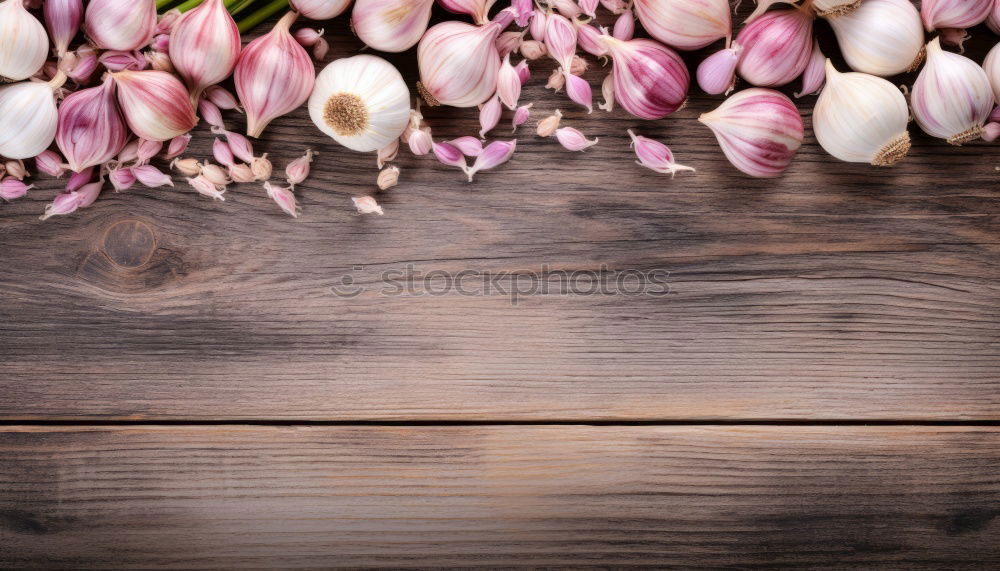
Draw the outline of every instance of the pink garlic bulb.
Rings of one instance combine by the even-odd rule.
[[[402,52],[416,44],[425,33],[429,22],[434,0],[356,0],[352,13],[351,26],[357,36],[367,45],[375,49],[386,52]]]
[[[166,72],[151,70],[135,71],[125,70],[110,74],[115,84],[119,106],[130,129],[141,138],[153,141],[165,141],[188,132],[197,124],[197,117],[183,84],[174,76]]]
[[[966,35],[965,30],[985,21],[993,8],[994,0],[922,0],[920,7],[921,18],[927,32],[940,30],[945,44],[960,46]]]
[[[186,13],[173,25],[170,35],[170,59],[174,69],[184,80],[188,87],[193,101],[197,101],[205,89],[222,81],[232,74],[240,55],[241,47],[240,34],[235,21],[226,8],[222,0],[205,0],[201,5]]]
[[[753,177],[767,178],[778,177],[788,166],[804,139],[804,127],[802,118],[794,104],[788,97],[774,90],[758,88],[752,88],[738,92],[727,99],[716,109],[699,117],[699,121],[713,131],[728,160],[739,170]]]
[[[68,51],[69,44],[75,37],[79,30],[83,14],[83,0],[46,0],[43,4],[43,11],[45,23],[50,35],[57,54],[60,58]]]
[[[250,42],[243,50],[234,72],[234,81],[239,99],[245,108],[247,119],[247,135],[257,138],[271,121],[298,108],[309,98],[315,83],[315,68],[309,55],[290,33],[290,27],[297,17],[296,12],[289,12],[278,21],[270,32]]]
[[[128,140],[129,132],[116,100],[114,80],[109,74],[100,86],[79,90],[68,95],[58,109],[58,125],[55,140],[71,171],[77,172],[111,161],[125,146]]]
[[[944,51],[941,47],[939,37],[927,44],[927,60],[912,88],[910,100],[914,118],[919,126],[930,135],[947,140],[951,144],[958,145],[980,138],[983,133],[983,128],[996,103],[989,79],[984,69],[970,59],[958,54]]]
[[[682,50],[693,50],[702,48],[720,39],[731,37],[731,23],[730,6],[728,0],[635,0],[634,7],[637,16],[644,29],[654,38],[675,48]]]
[[[652,40],[638,39],[623,41],[606,35],[600,38],[613,62],[613,69],[614,95],[621,107],[633,115],[643,119],[660,119],[681,108],[686,103],[690,77],[685,64],[676,52]]]
[[[982,66],[988,77],[992,87],[996,99],[1000,102],[1000,43],[997,43],[988,53]]]
[[[472,17],[474,22],[479,25],[486,24],[489,20],[488,14],[490,9],[497,0],[438,0],[438,4],[443,8],[451,13],[468,15]]]
[[[153,37],[157,24],[156,4],[154,0],[90,0],[85,13],[84,30],[89,39],[99,48],[123,51],[137,50],[149,44]]]
[[[500,12],[494,21],[484,26],[479,26],[453,21],[440,23],[428,30],[419,43],[417,53],[420,78],[418,89],[429,105],[447,105],[457,107],[471,107],[479,105],[491,97],[495,90],[501,61],[494,42],[500,33],[513,19],[511,12]]]
[[[332,19],[338,16],[346,10],[349,5],[351,0],[289,0],[289,3],[293,9],[308,19],[319,21]]]
[[[990,30],[995,34],[1000,35],[1000,1],[994,0],[994,1],[986,22]]]
[[[735,40],[743,49],[737,68],[740,76],[750,83],[757,86],[781,86],[791,82],[803,73],[809,61],[813,45],[812,29],[813,19],[811,12],[797,8],[769,11],[744,26]]]
[[[728,93],[734,88],[736,80],[736,69],[742,48],[735,42],[730,48],[724,49],[708,57],[698,66],[696,76],[698,84],[705,93],[713,95]]]

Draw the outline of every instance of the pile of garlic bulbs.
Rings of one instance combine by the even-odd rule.
[[[290,216],[300,213],[294,188],[308,178],[313,150],[286,164],[280,185],[268,155],[255,155],[251,138],[260,137],[275,120],[305,105],[316,127],[349,150],[374,153],[379,171],[372,184],[382,191],[398,184],[401,170],[391,164],[402,148],[461,170],[469,180],[510,160],[517,150],[516,138],[489,139],[508,112],[514,133],[529,120],[535,102],[522,102],[522,86],[533,79],[532,67],[549,60],[546,86],[589,113],[621,108],[638,121],[659,121],[688,106],[692,75],[703,92],[724,97],[715,110],[705,109],[698,120],[715,135],[725,156],[738,171],[754,177],[779,177],[790,165],[805,136],[804,122],[793,100],[776,89],[801,81],[796,97],[818,93],[812,125],[819,144],[836,159],[887,167],[903,159],[910,148],[909,119],[930,135],[958,145],[1000,137],[1000,46],[994,48],[982,65],[961,54],[968,28],[984,23],[1000,31],[1000,0],[924,0],[919,10],[910,0],[759,0],[753,13],[734,30],[733,8],[727,0],[437,0],[452,18],[430,26],[434,0],[339,0],[273,0],[238,23],[234,17],[258,0],[1,0],[0,9],[0,173],[0,199],[13,200],[32,188],[22,182],[31,167],[57,178],[69,173],[66,189],[47,207],[43,219],[92,205],[107,185],[120,192],[137,184],[152,187],[175,184],[165,164],[205,197],[224,201],[229,185],[255,183]],[[449,140],[436,139],[420,105],[478,108],[479,132]],[[370,53],[340,54],[318,72],[314,60],[327,60],[330,47],[323,30],[301,24],[304,20],[323,21],[344,15]],[[549,137],[568,151],[582,152],[601,141],[574,128],[558,110],[536,122],[534,136]],[[670,176],[695,169],[677,164],[668,146],[628,130],[638,164]],[[420,77],[412,91],[394,66],[371,51],[400,52],[415,49]],[[184,157],[193,127],[204,121],[215,135],[211,160]],[[813,32],[820,18],[830,24],[848,69],[838,69],[822,52]],[[272,16],[279,17],[268,32],[245,44],[240,33]],[[352,201],[360,213],[384,213],[373,196],[358,196]],[[710,48],[693,75],[679,52]],[[584,73],[596,63],[607,65],[603,82],[591,86]],[[900,89],[889,77],[918,70],[911,89]],[[245,136],[227,127],[241,112],[246,116]]]

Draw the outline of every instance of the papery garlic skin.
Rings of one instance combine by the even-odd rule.
[[[111,74],[114,79],[120,109],[131,131],[140,137],[152,141],[166,141],[190,131],[197,123],[197,118],[184,85],[173,75],[165,72],[152,70],[136,71],[125,70]]]
[[[338,16],[345,11],[350,4],[351,0],[288,0],[293,9],[308,19],[319,21],[332,19]]]
[[[271,121],[298,108],[309,98],[315,84],[315,67],[309,55],[290,33],[290,27],[297,17],[296,12],[289,12],[278,21],[270,32],[250,42],[243,50],[235,69],[233,77],[239,99],[243,105],[247,116],[247,135],[258,138]]]
[[[224,80],[232,74],[241,53],[241,41],[236,22],[227,10],[222,0],[205,0],[202,4],[186,13],[173,25],[170,36],[170,59],[174,69],[183,78],[191,93],[192,101],[197,101],[205,89]]]
[[[910,99],[914,118],[921,129],[932,136],[944,139],[951,144],[958,145],[981,137],[984,125],[995,105],[995,99],[989,79],[982,67],[964,56],[942,50],[939,37],[927,44],[927,60],[913,86]]]
[[[129,132],[117,103],[113,78],[109,76],[104,80],[103,85],[73,92],[64,99],[58,110],[58,127],[55,139],[57,145],[65,158],[70,170],[79,172],[88,167],[97,166],[112,160],[125,146],[128,140]]]
[[[794,8],[776,10],[765,13],[743,27],[734,41],[742,47],[737,69],[740,76],[751,84],[764,87],[781,86],[789,83],[802,74],[808,65],[813,43],[812,33],[813,19],[811,14],[805,10]]]
[[[60,87],[67,77],[61,73],[51,82],[24,82],[0,87],[0,155],[10,159],[24,159],[37,156],[50,146],[55,136],[58,123],[58,116],[54,91]]]
[[[1000,102],[1000,43],[997,43],[988,53],[982,66],[987,75],[993,90],[995,99]]]
[[[98,48],[125,51],[137,50],[149,44],[153,37],[157,26],[156,4],[154,0],[90,0],[85,12],[84,29],[87,36]]]
[[[909,112],[905,98],[899,89],[887,80],[868,74],[857,72],[842,73],[836,70],[828,59],[826,66],[827,72],[826,85],[819,97],[812,116],[814,134],[822,147],[831,155],[846,162],[868,163],[877,166],[889,166],[896,163],[908,153],[910,146],[910,139],[907,127]]]
[[[339,143],[353,150],[361,152],[375,151],[386,146],[399,137],[407,126],[410,118],[409,91],[400,73],[390,64],[381,58],[370,55],[360,55],[337,60],[328,65],[318,76],[315,88],[309,100],[310,116],[320,129]]]
[[[83,15],[83,0],[46,0],[43,4],[43,11],[45,22],[55,48],[57,56],[61,58],[68,50],[69,44],[78,33]],[[4,32],[0,30],[0,38]]]
[[[690,78],[686,65],[676,52],[656,42],[646,39],[618,40],[610,36],[602,36],[601,40],[613,60],[614,97],[624,109],[636,117],[650,120],[662,118],[682,107],[686,102]]]
[[[637,16],[644,29],[654,38],[675,48],[682,50],[694,50],[702,48],[720,39],[731,37],[731,23],[730,6],[728,0],[635,0],[634,7]]]
[[[855,9],[839,14],[824,16],[833,29],[846,62],[853,70],[879,76],[890,76],[915,69],[923,60],[924,32],[919,12],[909,0],[862,0]]]
[[[0,5],[0,84],[27,79],[39,71],[45,63],[49,50],[48,36],[44,27],[34,16],[25,9],[22,0],[4,0]]]
[[[800,114],[792,101],[782,93],[770,89],[750,88],[739,92],[728,98],[714,111],[701,115],[699,121],[712,129],[727,158],[737,169],[753,177],[770,178],[779,176],[788,166],[802,143],[804,136],[804,125]]]
[[[429,29],[418,44],[417,56],[421,81],[418,85],[421,94],[429,105],[447,105],[457,107],[474,107],[486,101],[494,93],[501,61],[494,43],[499,34],[512,18],[508,12],[502,12],[495,21],[481,27],[454,21],[440,23]]]
[[[356,0],[351,17],[351,26],[357,36],[367,45],[377,50],[396,53],[404,51],[416,45],[427,29],[434,0]]]

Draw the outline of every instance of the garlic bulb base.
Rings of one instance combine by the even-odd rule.
[[[961,133],[955,135],[947,139],[947,143],[957,146],[961,146],[962,144],[976,140],[982,137],[984,132],[984,128],[980,126],[973,126],[973,127]]]
[[[926,58],[927,53],[926,50],[926,46],[921,48],[916,57],[904,73],[911,73],[917,70],[922,65]]]
[[[425,101],[428,106],[433,107],[440,106],[441,104],[425,87],[422,82],[418,81],[416,85],[417,90],[422,99]]]
[[[872,160],[871,165],[879,167],[892,166],[907,155],[911,147],[910,137],[908,132],[904,132],[880,150]]]
[[[857,1],[844,4],[837,5],[825,10],[816,9],[817,16],[823,18],[827,18],[841,16],[848,14],[859,8],[861,4],[861,0],[855,0]]]
[[[338,93],[327,100],[323,114],[323,119],[338,135],[347,136],[355,136],[365,131],[369,119],[367,109],[360,97],[352,93]]]

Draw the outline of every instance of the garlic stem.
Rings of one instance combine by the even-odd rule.
[[[182,3],[175,8],[183,13],[191,10],[197,7],[202,4],[205,0],[187,0]]]
[[[156,8],[158,12],[162,11],[168,8],[177,2],[177,0],[156,0]]]
[[[269,3],[251,14],[245,19],[237,24],[241,33],[252,29],[267,19],[288,7],[288,0],[271,0]]]
[[[257,0],[225,0],[225,4],[228,10],[234,17],[243,12],[257,2]]]

